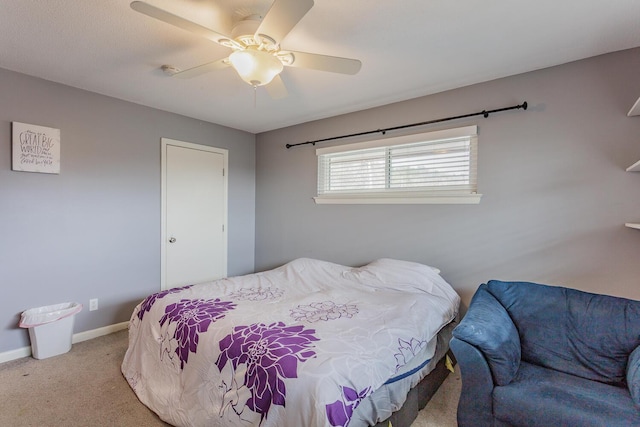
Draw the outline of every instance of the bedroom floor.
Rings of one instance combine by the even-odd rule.
[[[28,357],[0,364],[0,425],[15,426],[80,426],[93,425],[126,426],[133,425],[156,426],[169,426],[139,402],[120,372],[120,364],[127,347],[128,330],[119,332],[73,345],[72,350],[66,354],[42,360],[38,360]],[[461,385],[460,375],[457,369],[445,381],[431,401],[410,427],[456,427],[456,411]]]

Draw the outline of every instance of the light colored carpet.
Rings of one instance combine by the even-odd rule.
[[[120,372],[120,365],[127,347],[127,330],[75,344],[69,353],[41,360],[28,357],[0,364],[0,426],[20,427],[25,426],[49,427],[68,426],[168,426],[151,411],[140,403]],[[460,376],[457,369],[445,381],[436,394],[411,427],[457,427],[455,414],[460,391]]]

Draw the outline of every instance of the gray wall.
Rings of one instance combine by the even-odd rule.
[[[17,328],[20,313],[29,308],[70,301],[82,302],[86,307],[76,318],[75,333],[128,320],[135,304],[160,287],[160,138],[164,137],[229,149],[229,230],[228,275],[237,275],[254,271],[255,204],[255,135],[126,102],[0,69],[0,279],[2,296],[0,300],[0,352],[30,345],[27,332]],[[61,129],[61,174],[57,175],[11,171],[11,124],[12,120]],[[89,298],[99,298],[99,311],[88,312]]]
[[[440,267],[444,276],[462,296],[465,306],[478,285],[490,279],[523,280],[569,286],[589,291],[640,299],[640,231],[623,227],[624,222],[640,221],[640,173],[628,173],[624,170],[640,158],[640,117],[625,116],[640,94],[640,49],[633,49],[480,84],[365,111],[299,125],[258,135],[256,149],[256,270],[267,269],[298,257],[311,257],[354,266],[382,257],[412,260]],[[438,126],[414,128],[412,132],[474,124],[479,125],[479,192],[484,194],[480,205],[315,205],[312,198],[315,194],[317,168],[315,150],[311,145],[285,150],[285,143],[294,143],[520,104],[527,100],[529,111],[519,110],[457,121]],[[354,138],[340,143],[360,141]]]

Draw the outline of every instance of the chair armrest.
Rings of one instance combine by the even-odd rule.
[[[496,298],[487,289],[484,284],[479,287],[472,300],[468,310],[461,322],[453,331],[453,336],[459,340],[465,342],[478,349],[487,361],[492,374],[493,380],[496,385],[505,385],[511,382],[519,367],[521,356],[521,346],[518,331],[506,310]]]
[[[494,386],[490,369],[482,353],[475,347],[454,337],[450,342],[450,347],[456,358],[462,379],[462,385],[457,414],[458,427],[494,427],[493,414],[492,393]]]

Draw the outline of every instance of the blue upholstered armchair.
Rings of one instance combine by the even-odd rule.
[[[572,289],[521,282],[491,281],[479,287],[464,318],[454,331],[450,346],[459,364],[462,377],[462,391],[458,409],[459,427],[506,426],[607,426],[640,426],[640,301],[593,294]]]

